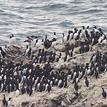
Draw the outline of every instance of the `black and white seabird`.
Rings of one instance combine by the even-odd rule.
[[[107,95],[105,90],[104,89],[103,87],[102,89],[102,94],[103,98],[106,98]]]
[[[88,81],[87,77],[85,77],[85,83],[86,87],[89,87],[89,79]]]
[[[31,58],[32,52],[32,50],[30,46],[29,48],[28,44],[25,52],[25,56],[28,56],[26,57]]]
[[[79,88],[78,83],[76,83],[75,81],[74,86],[75,91],[78,91]]]
[[[12,45],[16,45],[17,43],[16,37],[12,34],[10,37],[9,44]]]
[[[6,55],[6,52],[1,48],[3,47],[0,47],[1,55],[4,59]]]
[[[7,102],[6,98],[4,93],[2,102],[4,107],[7,107],[8,105],[8,100]]]

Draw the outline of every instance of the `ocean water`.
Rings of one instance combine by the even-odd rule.
[[[82,25],[88,26],[87,25],[91,26],[96,25],[102,27],[106,34],[107,30],[107,0],[0,0],[0,46],[2,43],[2,45],[7,43],[11,34],[15,34],[16,38],[20,40],[22,40],[26,38],[26,36],[35,35],[39,35],[43,36],[47,34],[47,35],[52,36],[53,31],[54,32],[57,32],[60,36],[60,33],[67,32],[67,30],[74,27],[75,26],[79,27]]]

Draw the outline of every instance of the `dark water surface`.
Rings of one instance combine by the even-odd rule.
[[[61,33],[66,31],[72,27],[75,26],[88,25],[92,26],[93,25],[102,26],[106,33],[107,27],[107,0],[0,0],[0,44],[6,43],[8,40],[10,34],[12,33],[16,35],[17,39],[20,39],[24,38],[28,35],[40,35],[45,33],[45,34],[56,31],[57,32]]]

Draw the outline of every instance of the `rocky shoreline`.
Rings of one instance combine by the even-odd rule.
[[[70,82],[69,85],[67,88],[58,89],[60,88],[54,87],[50,93],[46,92],[34,92],[32,96],[28,96],[27,94],[22,95],[18,95],[14,92],[10,93],[6,93],[7,98],[12,97],[12,103],[13,107],[106,107],[107,105],[107,99],[102,98],[101,93],[101,86],[104,86],[106,89],[107,83],[106,85],[107,80],[106,75],[107,77],[107,72],[104,73],[99,75],[101,76],[97,79],[94,78],[96,77],[89,77],[90,83],[90,87],[85,87],[84,80],[83,78],[79,83],[80,96],[78,98],[74,98],[73,92],[74,92],[73,86]],[[92,49],[94,50],[80,55],[76,55],[79,56],[74,59],[72,59],[68,62],[72,63],[73,61],[73,60],[78,63],[84,63],[88,62],[89,57],[87,57],[87,55],[90,56],[94,53],[95,53],[96,49]],[[106,51],[107,44],[103,47],[102,47],[98,49],[103,51],[102,52]],[[1,104],[0,105],[2,105],[2,103],[1,101],[3,97],[2,98],[3,93],[1,93],[0,96],[0,100]]]
[[[80,77],[78,76],[74,79],[73,80],[73,76],[71,80],[67,80],[67,85],[65,86],[56,85],[53,85],[53,87],[51,87],[51,91],[44,91],[40,92],[40,90],[32,91],[35,91],[30,95],[26,94],[20,94],[16,92],[16,90],[11,92],[4,92],[4,91],[0,93],[0,106],[3,107],[2,104],[3,96],[5,93],[7,99],[11,98],[11,105],[7,106],[8,107],[106,107],[107,105],[107,99],[102,97],[102,86],[106,91],[107,89],[106,83],[107,81],[107,77],[106,79],[107,73],[107,61],[103,58],[101,56],[102,60],[102,64],[104,59],[105,69],[106,70],[99,72],[101,71],[94,71],[94,73],[90,71],[88,75],[86,70],[84,75],[79,78]],[[80,52],[80,48],[81,49],[83,45],[81,46],[82,42],[83,43],[87,41],[80,40],[76,41],[73,40],[67,41],[63,43],[55,43],[52,47],[52,43],[49,48],[41,45],[38,49],[38,47],[34,48],[34,46],[32,49],[33,57],[30,57],[29,58],[28,52],[26,55],[26,48],[24,47],[20,47],[12,44],[11,46],[5,48],[6,56],[5,58],[1,57],[1,61],[2,60],[6,62],[6,64],[11,63],[16,66],[18,63],[20,67],[20,64],[25,65],[33,65],[31,66],[35,68],[39,65],[44,71],[44,67],[47,63],[51,66],[53,74],[57,72],[60,78],[62,78],[60,76],[64,74],[64,81],[66,81],[66,77],[68,79],[69,73],[69,69],[71,74],[75,77],[73,73],[79,71],[73,71],[76,65],[77,66],[86,67],[86,64],[98,63],[100,62],[95,61],[94,57],[91,56],[97,56],[97,53],[99,53],[103,56],[104,53],[106,59],[107,55],[106,57],[107,47],[107,42],[103,44],[104,43],[99,44],[99,43],[94,44],[93,47],[90,43],[89,45],[89,49],[84,52]],[[50,60],[45,62],[41,59],[41,55],[37,58],[39,58],[39,63],[38,60],[34,60],[32,59],[39,55],[38,51],[42,50],[44,54],[44,52],[48,52],[46,57]],[[84,81],[85,81],[85,77],[87,77],[89,82],[89,86],[87,87]],[[56,56],[53,61],[53,55],[50,59],[51,54],[54,54],[54,52]],[[75,85],[79,84],[77,89],[76,90]],[[71,52],[73,55],[68,54]],[[50,41],[46,42],[50,44]],[[66,51],[67,53],[68,51],[67,56],[66,55]],[[50,83],[47,84],[50,86]],[[13,76],[14,74],[14,72],[13,71]],[[96,67],[98,66],[99,67],[97,64]],[[15,75],[19,75],[17,74],[15,74]],[[56,79],[58,79],[57,76]],[[80,73],[79,76],[81,72],[78,72]]]

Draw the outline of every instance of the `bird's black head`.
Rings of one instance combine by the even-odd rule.
[[[79,31],[78,30],[75,26],[74,31],[75,32]]]
[[[2,50],[2,47],[0,47],[0,50]]]
[[[54,35],[56,35],[56,32],[54,32]]]
[[[82,26],[83,29],[85,29],[85,26]]]
[[[87,26],[87,29],[89,29],[89,26]]]
[[[96,28],[98,27],[94,25],[93,28],[97,29]]]
[[[34,34],[33,36],[32,34],[31,38],[35,38]]]
[[[100,28],[97,29],[100,31],[102,31],[102,29]]]
[[[14,37],[13,33],[12,36],[13,37]]]
[[[38,40],[38,38],[36,41],[37,44]]]
[[[14,37],[14,34],[11,34],[10,38]]]
[[[10,96],[9,101],[12,99]]]
[[[56,38],[53,38],[52,41],[56,41]]]
[[[100,28],[97,29],[99,30],[101,34],[103,34],[103,30]]]
[[[86,63],[86,66],[89,66],[89,63]]]
[[[80,34],[82,32],[81,28],[78,33]]]
[[[73,31],[71,30],[69,30],[68,33],[69,34],[73,33]]]
[[[101,86],[102,90],[104,90],[103,86],[102,88]]]

